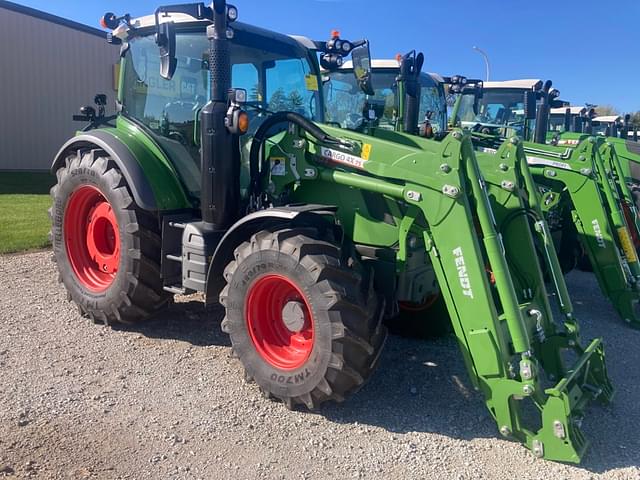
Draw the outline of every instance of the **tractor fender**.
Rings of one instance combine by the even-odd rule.
[[[305,226],[335,226],[335,221],[327,219],[328,215],[333,218],[337,210],[335,206],[309,204],[307,205],[276,207],[258,211],[245,216],[232,225],[222,238],[214,251],[209,267],[206,282],[206,305],[218,303],[218,296],[225,284],[223,276],[224,269],[234,259],[234,251],[241,243],[250,239],[252,235],[267,228],[284,228],[288,226],[300,227]]]
[[[56,154],[51,169],[54,175],[59,168],[64,167],[66,157],[71,153],[83,148],[99,148],[105,151],[114,161],[125,178],[134,198],[136,205],[145,210],[154,211],[158,209],[154,193],[142,167],[128,147],[114,136],[101,130],[95,130],[74,137],[67,141]]]

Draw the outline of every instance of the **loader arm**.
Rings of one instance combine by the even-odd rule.
[[[616,148],[615,144],[607,140],[600,143],[600,147],[599,151],[602,158],[606,173],[620,201],[621,208],[635,247],[636,251],[640,248],[640,217],[634,197],[629,185],[634,181],[626,176],[621,159]],[[631,256],[631,252],[627,253]]]
[[[526,144],[525,149],[529,165],[536,181],[549,190],[542,201],[547,212],[553,209],[562,196],[567,196],[571,207],[571,216],[581,243],[589,259],[602,290],[612,303],[621,317],[632,326],[640,326],[640,317],[637,310],[640,297],[638,286],[638,258],[631,242],[630,226],[635,231],[635,225],[628,225],[621,210],[622,201],[607,172],[595,138],[591,137],[581,142],[575,149],[569,149],[531,144]]]
[[[615,149],[597,137],[568,133],[552,139],[550,144],[525,142],[524,147],[534,180],[544,192],[543,203],[545,214],[550,222],[555,215],[554,223],[568,227],[562,229],[561,259],[567,267],[573,268],[575,261],[581,262],[584,253],[594,271],[603,292],[613,304],[620,316],[635,328],[640,325],[638,310],[638,268],[637,253],[632,242],[640,237],[637,214],[628,205],[634,202],[627,187],[620,163],[615,163]],[[474,145],[481,149],[495,149],[504,140],[497,135],[473,130]],[[459,112],[465,95],[460,95],[456,103]],[[512,91],[513,99],[526,91],[516,89]],[[485,97],[490,94],[484,92],[483,101],[490,102]],[[501,92],[501,88],[487,90]]]
[[[534,198],[524,191],[505,189],[502,181],[519,174],[520,145],[508,143],[500,154],[510,165],[507,171],[490,178],[479,167],[470,135],[455,130],[441,142],[429,142],[407,136],[404,142],[394,143],[367,135],[326,127],[328,134],[344,139],[344,146],[324,145],[295,128],[290,128],[287,135],[270,148],[265,165],[265,190],[271,192],[271,201],[318,203],[330,201],[338,206],[337,215],[347,235],[361,248],[393,253],[396,273],[401,273],[410,257],[420,249],[428,255],[452,319],[454,329],[472,382],[483,394],[488,408],[503,435],[526,444],[538,457],[573,462],[579,462],[588,444],[577,425],[586,405],[593,397],[606,404],[612,397],[612,389],[606,374],[603,349],[600,340],[595,340],[586,348],[580,346],[567,302],[565,327],[557,328],[552,320],[543,288],[534,288],[531,295],[515,292],[522,289],[505,257],[505,245],[491,197],[500,190],[500,201],[525,205]],[[509,237],[523,236],[518,248],[521,257],[537,259],[529,221],[518,217],[509,226]],[[540,284],[541,271],[537,261],[519,265]],[[532,401],[539,419],[531,425],[526,419],[524,403]],[[579,358],[577,365],[563,365],[562,350],[573,350]],[[372,204],[380,204],[390,218],[376,222]],[[351,208],[339,208],[347,201]],[[544,388],[550,381],[554,388]]]

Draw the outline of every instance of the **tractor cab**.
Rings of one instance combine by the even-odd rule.
[[[549,131],[554,133],[554,135],[571,133],[584,134],[591,134],[592,130],[592,124],[593,120],[597,115],[595,112],[594,106],[590,105],[582,106],[570,106],[569,105],[551,109],[549,119]]]
[[[624,128],[623,117],[618,115],[607,115],[603,116],[597,116],[593,118],[593,133],[597,135],[608,137],[618,137]]]
[[[387,130],[397,130],[399,123],[399,110],[400,98],[397,80],[400,66],[398,60],[374,60],[372,62],[372,76],[373,94],[369,95],[359,89],[354,80],[352,61],[348,61],[340,68],[332,72],[324,72],[323,83],[325,102],[325,119],[327,123],[336,125],[349,130],[362,131],[367,127],[375,127]],[[446,132],[447,105],[441,77],[437,74],[421,72],[419,76],[420,88],[420,105],[418,119],[421,126],[428,124],[434,134]]]
[[[133,20],[120,21],[112,14],[108,14],[116,27],[111,35],[111,42],[121,44],[122,70],[118,92],[121,121],[131,123],[148,135],[167,157],[191,196],[197,200],[201,193],[201,128],[200,115],[204,106],[211,100],[210,45],[207,29],[211,22],[207,18],[195,19],[192,15],[173,11],[165,11]],[[306,37],[285,35],[233,20],[227,29],[232,84],[232,90],[241,92],[241,107],[245,115],[247,131],[240,136],[240,190],[242,198],[247,197],[249,178],[249,152],[253,135],[267,117],[276,112],[292,112],[315,122],[321,122],[324,117],[320,77],[320,62],[325,68],[333,69],[342,64],[344,58],[354,51],[367,58],[368,45],[367,41],[351,42],[335,36],[327,42],[315,42]],[[171,48],[159,54],[160,38],[165,38]],[[354,77],[353,82],[362,88],[362,81]]]
[[[566,106],[565,102],[558,99],[560,93],[557,89],[551,88],[552,82],[535,79],[524,79],[494,82],[483,82],[480,96],[477,91],[471,91],[467,94],[463,93],[457,101],[453,114],[454,124],[471,130],[476,133],[503,138],[508,138],[516,135],[522,138],[540,143],[545,143],[549,122],[549,114],[552,109]]]
[[[476,98],[475,92],[462,95],[456,117],[456,123],[465,128],[489,135],[497,135],[503,138],[508,138],[514,135],[529,138],[535,126],[535,120],[526,121],[524,91],[534,90],[541,85],[541,81],[536,79],[525,79],[502,82],[484,82],[481,98]]]
[[[163,77],[156,38],[156,23],[153,15],[136,19],[130,26],[122,25],[114,31],[114,37],[122,42],[122,74],[118,95],[123,121],[131,122],[146,133],[167,155],[189,192],[198,199],[200,193],[200,112],[210,99],[209,42],[206,33],[208,22],[195,20],[189,16],[178,14],[168,14],[160,17],[161,25],[169,21],[173,25],[175,66],[170,78]],[[322,105],[318,79],[319,69],[316,54],[307,47],[311,40],[291,37],[238,22],[233,24],[233,36],[229,42],[232,88],[247,92],[242,105],[248,116],[248,135],[241,137],[242,164],[248,166],[248,145],[253,134],[270,112],[291,111],[315,121],[322,119]],[[246,167],[242,173],[243,193],[248,182]]]

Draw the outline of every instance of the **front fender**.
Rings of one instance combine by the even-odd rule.
[[[223,276],[224,269],[233,260],[235,248],[243,242],[249,240],[253,234],[265,229],[277,229],[289,227],[300,227],[304,226],[329,227],[335,226],[334,218],[337,208],[333,206],[319,205],[302,205],[271,208],[255,212],[244,217],[232,225],[220,241],[214,253],[209,266],[206,283],[206,304],[209,305],[218,302],[218,296],[225,283]],[[332,216],[332,220],[327,220],[328,216]]]
[[[174,169],[158,160],[132,135],[113,128],[106,128],[89,131],[76,136],[67,141],[56,154],[51,169],[54,174],[59,168],[64,166],[66,157],[80,149],[97,148],[104,150],[116,164],[127,182],[137,206],[144,210],[153,211],[177,210],[192,207]]]

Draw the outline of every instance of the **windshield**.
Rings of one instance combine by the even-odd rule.
[[[210,88],[208,65],[208,43],[204,30],[177,33],[176,44],[177,69],[171,81],[160,78],[159,51],[153,36],[133,38],[124,60],[121,98],[124,113],[145,125],[172,160],[188,189],[197,196],[200,188],[199,118],[200,109],[209,101]],[[264,116],[251,109],[252,104],[270,111],[293,111],[313,120],[318,120],[321,114],[317,72],[306,50],[296,46],[239,30],[231,45],[232,87],[245,89],[248,94],[251,132],[258,128]],[[251,136],[243,136],[243,156]]]
[[[391,130],[395,129],[398,115],[398,105],[396,79],[398,75],[398,69],[381,70],[373,68],[372,83],[375,94],[371,96],[364,93],[358,86],[351,69],[343,69],[328,74],[328,81],[324,82],[325,105],[325,122],[337,124],[346,129],[357,130],[364,126],[366,119],[375,118],[374,126]],[[428,116],[435,132],[444,131],[446,124],[446,106],[442,86],[433,81],[428,75],[422,74],[420,78],[421,86],[421,96],[419,121],[423,122]]]
[[[592,127],[592,134],[596,135],[607,136],[612,136],[612,130],[614,129],[615,125],[610,122],[593,122]]]
[[[499,134],[506,137],[514,134],[523,136],[524,132],[525,119],[524,110],[524,92],[520,90],[484,90],[482,97],[475,103],[475,95],[471,94],[462,95],[458,112],[458,118],[462,127],[471,128],[479,128],[481,132]],[[529,126],[534,126],[532,121]]]
[[[562,132],[565,130],[565,115],[552,114],[549,118],[549,131]]]

